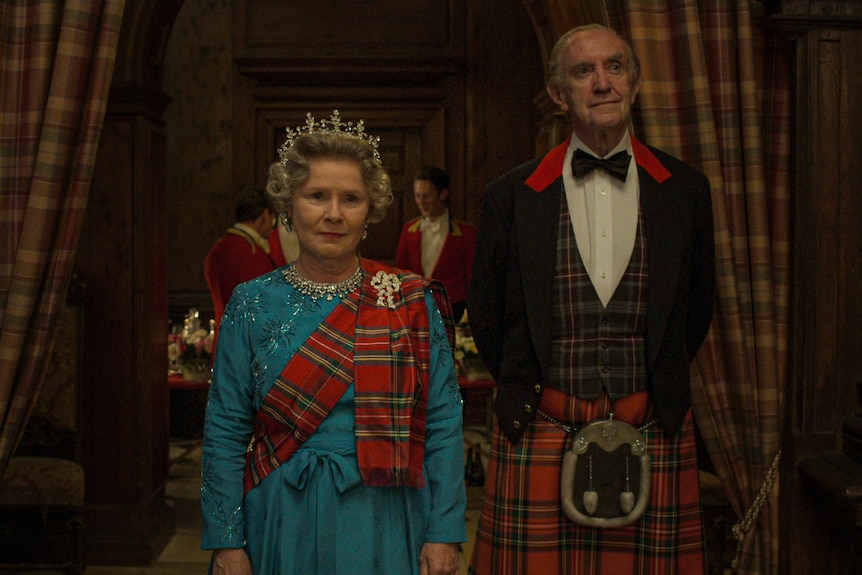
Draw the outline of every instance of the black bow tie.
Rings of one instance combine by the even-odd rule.
[[[624,182],[626,178],[631,157],[626,151],[622,151],[606,159],[600,159],[586,152],[581,149],[577,149],[572,162],[572,166],[573,172],[576,177],[582,177],[597,167],[601,167],[611,175]]]

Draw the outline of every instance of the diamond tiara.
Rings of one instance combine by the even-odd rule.
[[[342,122],[339,110],[333,110],[329,120],[322,119],[318,122],[311,113],[306,113],[306,125],[293,128],[286,128],[287,139],[278,151],[281,163],[285,166],[288,162],[287,153],[299,138],[304,135],[314,133],[333,134],[346,136],[366,141],[372,148],[374,157],[377,163],[382,164],[378,148],[380,139],[379,137],[369,135],[365,131],[364,120],[360,119],[357,123],[349,122]]]

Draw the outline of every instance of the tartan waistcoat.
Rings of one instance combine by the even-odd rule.
[[[579,252],[572,226],[566,198],[562,195],[558,233],[552,319],[552,350],[548,385],[552,388],[585,399],[596,400],[604,391],[614,400],[646,388],[646,361],[645,342],[647,273],[646,240],[643,232],[642,215],[639,211],[635,242],[629,263],[619,284],[607,306],[603,306],[595,290]]]

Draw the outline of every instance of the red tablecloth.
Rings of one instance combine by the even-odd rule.
[[[173,390],[175,389],[186,390],[204,390],[209,388],[209,382],[203,381],[190,381],[186,380],[179,374],[169,374],[168,378],[169,388]]]
[[[458,376],[458,380],[459,386],[463,389],[489,389],[495,387],[496,384],[494,380],[490,379],[474,380],[470,380],[465,376]]]

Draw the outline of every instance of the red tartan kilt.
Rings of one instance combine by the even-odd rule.
[[[649,505],[639,521],[626,527],[610,529],[590,528],[574,523],[565,516],[560,505],[560,471],[568,435],[557,426],[538,417],[530,425],[519,444],[511,445],[495,423],[484,497],[470,572],[479,575],[655,575],[661,574],[702,575],[705,571],[704,543],[695,442],[691,412],[674,438],[665,438],[661,425],[657,423],[643,432],[651,459],[652,485]],[[551,416],[564,420],[563,415],[579,413],[586,421],[607,416],[607,401],[587,402],[552,391],[553,401],[542,400],[542,409]],[[645,402],[628,412],[644,415],[651,411]],[[623,416],[618,402],[617,417],[636,426],[644,423]]]

